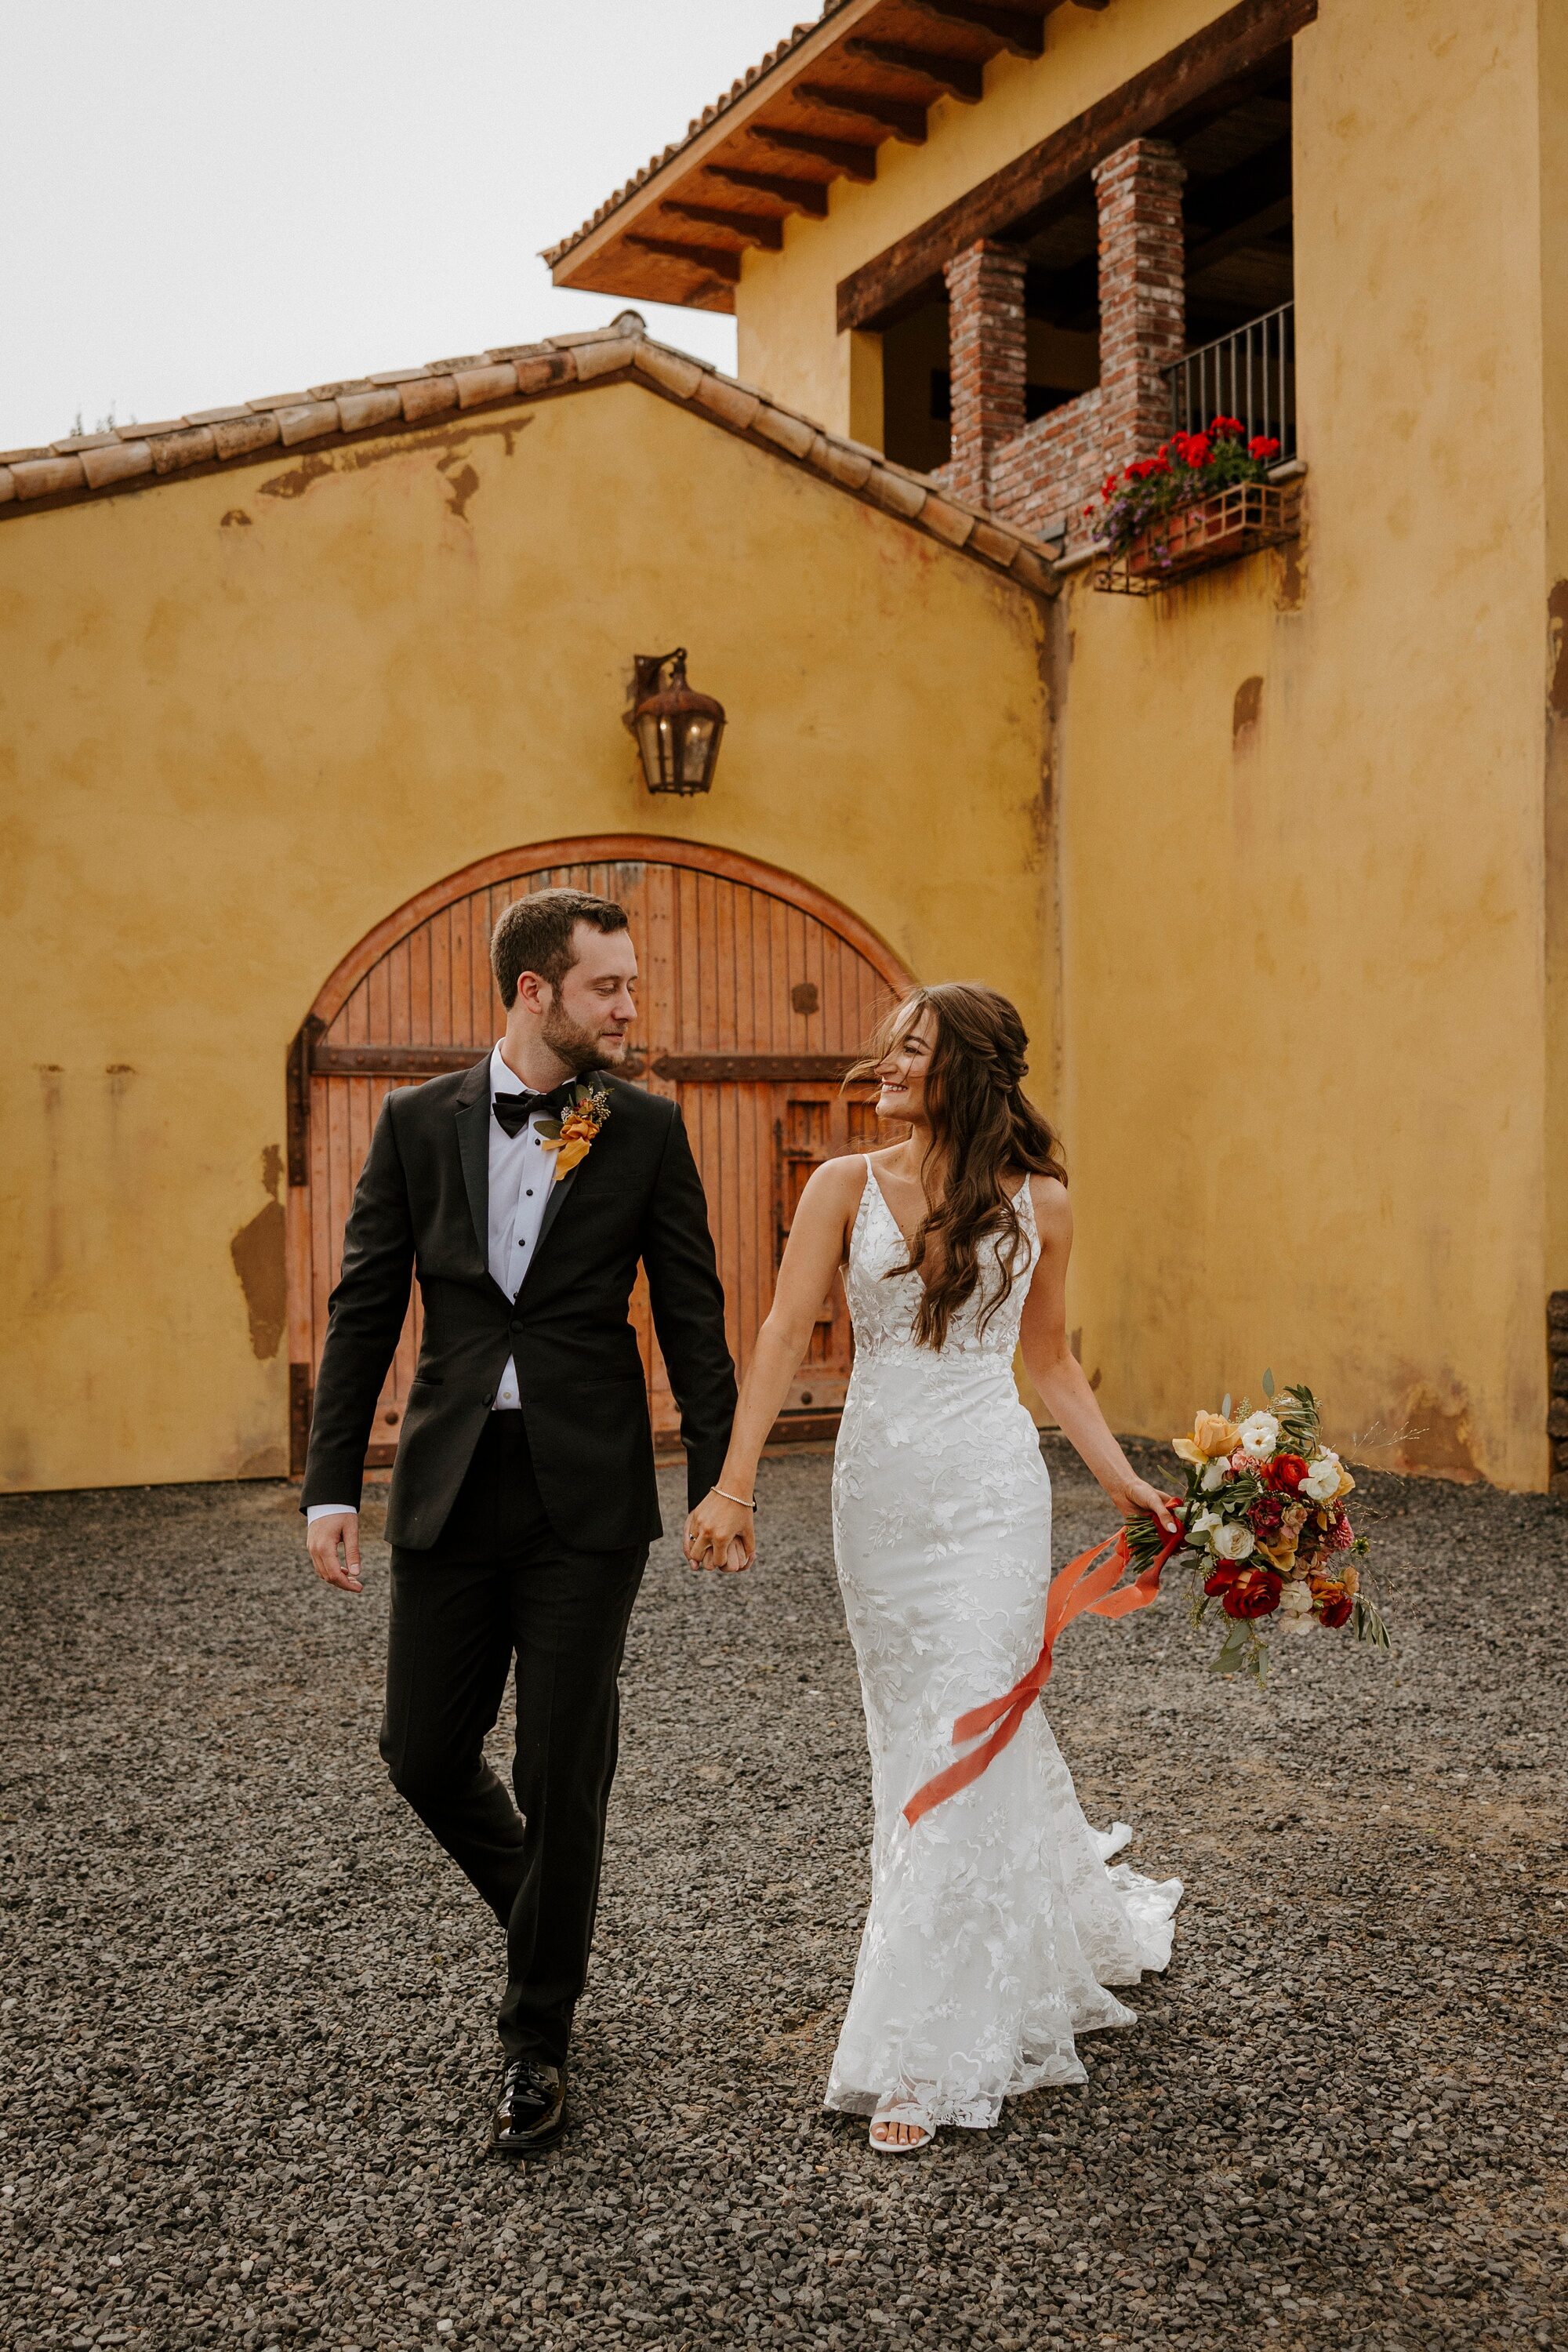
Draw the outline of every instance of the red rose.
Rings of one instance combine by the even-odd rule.
[[[1256,1619],[1272,1612],[1279,1605],[1282,1590],[1282,1579],[1279,1573],[1269,1569],[1244,1566],[1237,1572],[1221,1603],[1226,1614],[1238,1619]]]
[[[1234,1564],[1225,1563],[1215,1566],[1205,1580],[1204,1590],[1208,1597],[1216,1597],[1225,1592],[1235,1580],[1239,1571]]]
[[[1255,436],[1248,444],[1249,454],[1253,459],[1261,462],[1278,457],[1281,445],[1277,438],[1263,436]]]
[[[1333,1594],[1321,1599],[1320,1612],[1323,1624],[1332,1630],[1343,1625],[1352,1614],[1352,1603],[1351,1596],[1343,1592],[1342,1588]]]
[[[1278,1454],[1260,1468],[1265,1484],[1283,1490],[1293,1496],[1297,1493],[1302,1479],[1307,1474],[1308,1464],[1301,1456],[1289,1454]]]

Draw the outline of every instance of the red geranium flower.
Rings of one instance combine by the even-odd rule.
[[[1189,467],[1200,469],[1209,462],[1211,454],[1211,442],[1207,436],[1201,435],[1188,436],[1182,454]]]
[[[1101,499],[1108,502],[1114,497],[1118,487],[1118,478],[1113,471],[1107,478],[1102,487]]]
[[[1226,415],[1217,415],[1213,419],[1210,428],[1211,435],[1217,437],[1223,435],[1240,436],[1244,429],[1241,420]]]
[[[1248,446],[1249,455],[1257,461],[1262,462],[1278,456],[1281,446],[1277,438],[1260,436],[1253,437]]]
[[[1233,1581],[1224,1594],[1222,1605],[1226,1613],[1237,1619],[1253,1619],[1262,1617],[1278,1608],[1282,1590],[1282,1577],[1273,1570],[1245,1565],[1237,1570]]]

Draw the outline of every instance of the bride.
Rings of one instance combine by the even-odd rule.
[[[971,1784],[906,1820],[909,1800],[952,1761],[955,1718],[1011,1689],[1037,1661],[1050,1571],[1050,1486],[1035,1428],[1013,1381],[1016,1349],[1045,1404],[1121,1513],[1152,1512],[1171,1532],[1170,1499],[1136,1475],[1110,1430],[1066,1339],[1064,1290],[1072,1221],[1056,1137],[1022,1092],[1027,1040],[1015,1006],[986,986],[952,983],[915,990],[889,1018],[868,1069],[880,1083],[878,1117],[910,1126],[909,1140],[816,1168],[796,1210],[771,1308],[745,1377],[721,1478],[688,1520],[685,1551],[696,1567],[746,1566],[754,1553],[752,1487],[757,1463],[837,1272],[844,1271],[857,1350],[836,1452],[833,1494],[837,1566],[861,1676],[876,1805],[870,1907],[826,2095],[828,2106],[867,2116],[874,2148],[912,2152],[942,2126],[992,2126],[1004,2099],[1042,2085],[1083,2082],[1074,2033],[1135,2023],[1135,2014],[1104,1989],[1167,1965],[1180,1881],[1152,1882],[1107,1860],[1131,1832],[1091,1831],[1040,1707]]]

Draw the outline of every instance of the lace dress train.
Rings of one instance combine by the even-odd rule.
[[[958,1715],[1006,1691],[1036,1662],[1050,1565],[1050,1486],[1033,1423],[1016,1395],[1012,1366],[1024,1301],[1039,1245],[1026,1185],[1017,1201],[1030,1257],[983,1331],[975,1300],[962,1312],[940,1353],[914,1345],[920,1276],[885,1279],[907,1255],[895,1220],[868,1166],[845,1275],[856,1339],[855,1364],[835,1455],[834,1520],[837,1569],[865,1700],[875,1811],[870,1906],[826,2095],[827,2106],[864,2115],[889,2096],[915,2101],[932,2124],[994,2125],[1004,2099],[1044,2084],[1083,2082],[1076,2033],[1134,2024],[1137,2015],[1107,1990],[1168,1964],[1180,1881],[1153,1882],[1108,1859],[1131,1839],[1128,1828],[1090,1829],[1040,1705],[1031,1707],[1017,1736],[974,1782],[909,1826],[900,1809],[918,1788],[954,1758],[951,1732]],[[995,1245],[988,1245],[977,1297],[994,1295]]]

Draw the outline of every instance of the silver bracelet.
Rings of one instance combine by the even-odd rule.
[[[754,1501],[747,1501],[742,1498],[733,1496],[715,1485],[710,1488],[711,1492],[739,1507],[755,1512],[756,1508]]]

